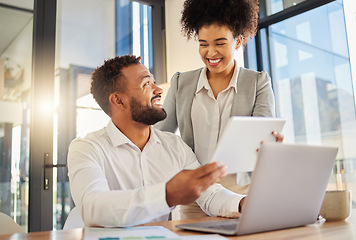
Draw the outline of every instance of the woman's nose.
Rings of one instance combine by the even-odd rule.
[[[207,55],[210,56],[214,56],[216,53],[217,52],[215,47],[213,46],[209,46],[208,49]]]

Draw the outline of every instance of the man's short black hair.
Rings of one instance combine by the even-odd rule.
[[[258,21],[258,13],[259,11],[258,0],[185,0],[181,19],[182,29],[182,33],[189,39],[198,35],[199,30],[204,26],[215,24],[228,27],[233,33],[233,37],[243,36],[245,43],[256,34]]]
[[[122,69],[131,65],[140,63],[141,57],[137,57],[133,55],[125,55],[123,56],[118,56],[114,58],[105,61],[103,65],[97,68],[92,74],[91,79],[91,88],[90,90],[94,98],[105,113],[111,116],[111,110],[109,102],[109,95],[115,92],[125,93],[126,87],[125,80],[122,73]]]

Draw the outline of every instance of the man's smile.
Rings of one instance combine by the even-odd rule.
[[[161,103],[161,95],[157,95],[155,96],[151,99],[152,106],[153,105],[159,107],[163,107],[163,105]]]

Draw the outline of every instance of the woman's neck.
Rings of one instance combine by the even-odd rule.
[[[218,94],[222,91],[227,88],[232,78],[234,72],[235,66],[235,62],[229,70],[219,73],[213,73],[208,70],[207,71],[207,75],[208,81],[213,92],[215,99],[217,98]]]

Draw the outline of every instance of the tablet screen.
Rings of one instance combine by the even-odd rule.
[[[287,120],[278,118],[258,117],[244,117],[232,116],[229,120],[219,141],[217,147],[211,161],[222,161],[228,168],[228,173],[247,172],[253,171],[257,160],[257,149],[260,148],[261,141],[267,142],[276,141],[275,137],[272,134],[273,131],[281,132]]]

